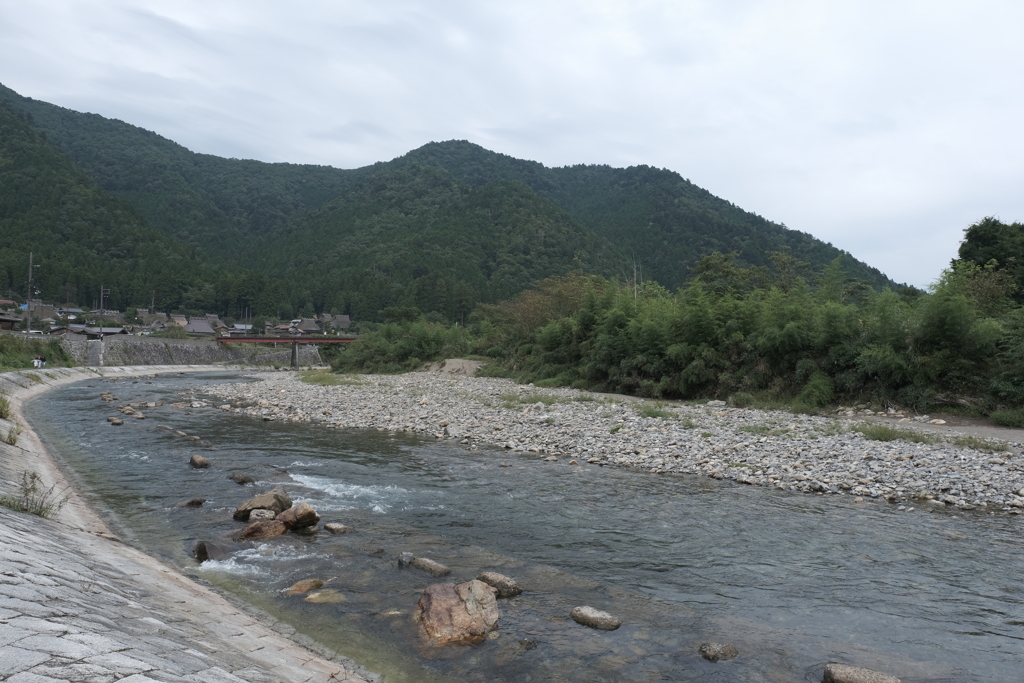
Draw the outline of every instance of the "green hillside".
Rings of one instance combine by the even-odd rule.
[[[162,302],[178,301],[197,282],[201,270],[195,257],[187,248],[146,225],[145,221],[128,202],[108,195],[47,140],[7,106],[0,102],[0,236],[0,289],[4,295],[25,296],[30,250],[38,267],[34,283],[46,298],[91,303],[98,298],[100,285],[110,287],[112,306],[119,307],[136,302],[148,302],[154,289]]]

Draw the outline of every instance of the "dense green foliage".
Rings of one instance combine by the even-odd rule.
[[[922,409],[948,402],[969,402],[979,413],[1024,404],[1024,309],[992,304],[991,272],[962,261],[945,271],[930,295],[906,297],[889,290],[844,290],[838,262],[814,282],[735,265],[731,259],[715,254],[705,258],[690,285],[673,293],[651,282],[637,286],[579,274],[545,280],[535,288],[499,305],[482,306],[473,316],[472,341],[464,351],[491,355],[504,373],[520,381],[667,398],[730,398],[735,405],[749,405],[755,397],[788,402],[801,410],[814,411],[839,402],[862,400]],[[373,355],[403,348],[405,364],[444,357],[436,344],[422,344],[423,330],[410,323],[389,328],[385,340],[378,332],[367,335],[352,349],[359,361],[337,363],[347,369],[373,368]],[[1000,296],[1008,301],[1009,285]]]
[[[32,367],[32,359],[41,356],[46,359],[47,367],[70,367],[73,363],[70,357],[59,341],[51,338],[45,339],[27,339],[10,334],[0,334],[0,371],[26,369]]]
[[[436,323],[421,321],[387,323],[372,333],[364,336],[348,346],[332,363],[332,369],[343,372],[393,373],[416,369],[424,362],[446,358],[459,357],[468,353],[473,345],[473,340],[465,328],[457,325],[449,327]]]
[[[1006,224],[992,217],[987,217],[967,228],[959,250],[959,258],[964,261],[969,261],[980,267],[992,265],[1016,286],[1012,294],[1018,303],[1024,303],[1024,223],[1017,222]]]

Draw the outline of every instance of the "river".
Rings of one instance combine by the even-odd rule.
[[[244,381],[240,376],[203,374],[93,380],[52,389],[25,405],[26,416],[86,497],[127,541],[238,598],[253,604],[392,681],[818,681],[828,661],[868,667],[915,681],[1016,681],[1024,652],[1021,517],[957,512],[934,506],[907,512],[881,502],[855,504],[846,498],[791,493],[690,476],[674,476],[546,462],[539,455],[465,450],[448,443],[374,431],[335,430],[313,425],[266,422],[210,408],[176,409],[169,406],[215,382]],[[451,566],[451,581],[469,580],[485,569],[509,574],[527,589],[520,597],[501,602],[498,637],[475,646],[425,648],[410,615],[424,587],[438,580],[395,563],[404,550]],[[238,503],[274,485],[283,485],[296,502],[307,501],[328,521],[351,524],[358,532],[336,536],[322,531],[236,547],[228,559],[199,565],[189,553],[197,540],[219,542],[242,526],[230,517]],[[622,617],[624,626],[610,633],[574,624],[568,612],[584,603]],[[341,602],[317,605],[281,592],[293,582],[321,577]],[[144,401],[165,403],[116,428],[105,421],[117,405]],[[707,663],[696,651],[706,641],[732,643],[741,654],[729,662]],[[193,452],[211,459],[211,469],[195,471],[187,465]],[[258,485],[242,487],[226,478],[233,473],[249,474]],[[173,507],[195,496],[208,500],[200,509]],[[189,441],[158,424],[201,437]],[[101,390],[115,393],[115,404],[100,401]]]

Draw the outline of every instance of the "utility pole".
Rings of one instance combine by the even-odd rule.
[[[100,294],[100,299],[99,312],[100,316],[99,321],[99,337],[102,342],[104,336],[103,331],[104,298],[104,295],[110,293],[109,288],[104,288],[101,283]]]
[[[32,282],[33,270],[33,253],[30,252],[28,282],[28,297],[26,303],[26,309],[27,313],[26,322],[26,333],[31,333],[31,311],[33,288]]]

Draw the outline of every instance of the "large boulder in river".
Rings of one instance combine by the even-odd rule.
[[[622,623],[620,619],[608,613],[589,606],[578,606],[573,609],[570,614],[571,618],[578,623],[595,629],[612,631],[620,627]]]
[[[276,518],[276,514],[272,510],[262,509],[255,509],[250,512],[248,521],[251,522],[267,520],[272,520]]]
[[[233,514],[234,519],[242,521],[247,521],[252,510],[257,509],[263,509],[270,510],[276,514],[288,509],[292,506],[292,501],[282,487],[275,487],[269,491],[258,495],[244,502],[236,508]]]
[[[280,512],[275,518],[285,524],[288,529],[300,529],[313,526],[319,522],[320,517],[308,503],[302,502],[295,506]]]
[[[476,579],[487,584],[496,589],[498,598],[511,598],[520,594],[524,591],[515,580],[505,575],[495,572],[483,572]]]
[[[494,589],[481,581],[472,580],[461,584],[433,584],[425,589],[417,605],[416,618],[420,621],[432,645],[439,646],[454,644],[470,644],[482,642],[497,626],[499,615]]]
[[[900,683],[900,679],[890,675],[867,669],[839,664],[828,664],[825,668],[822,683]]]
[[[288,529],[283,523],[275,519],[276,520],[266,520],[254,522],[243,529],[235,538],[236,541],[259,541],[287,534]]]

